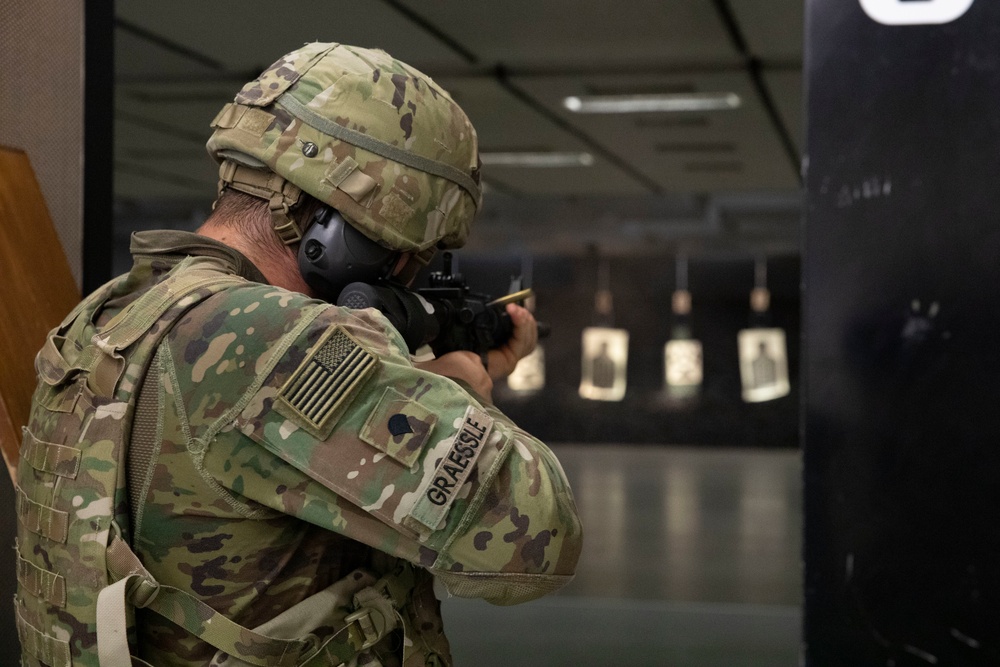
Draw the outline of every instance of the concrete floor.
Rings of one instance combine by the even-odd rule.
[[[556,595],[518,607],[494,607],[483,602],[453,598],[444,601],[444,616],[458,667],[592,665],[642,665],[676,667],[793,667],[798,664],[801,627],[801,545],[802,523],[801,463],[798,451],[636,446],[554,445],[573,486],[585,530],[585,544],[576,579]]]

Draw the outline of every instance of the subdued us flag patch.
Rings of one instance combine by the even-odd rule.
[[[280,413],[321,439],[328,437],[333,427],[359,387],[379,363],[376,356],[359,343],[338,325],[327,331],[281,389],[274,406]]]

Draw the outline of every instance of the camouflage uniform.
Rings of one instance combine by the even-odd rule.
[[[133,545],[146,568],[160,583],[187,590],[245,627],[256,627],[358,570],[376,578],[404,562],[416,564],[412,596],[400,613],[407,636],[394,632],[370,652],[385,664],[425,664],[431,654],[450,664],[430,572],[453,594],[507,605],[529,600],[559,588],[571,578],[580,549],[581,530],[569,487],[553,453],[496,410],[449,379],[414,369],[400,336],[376,310],[349,311],[268,285],[250,262],[233,250],[203,237],[179,232],[152,232],[135,235],[136,266],[122,281],[121,295],[96,320],[106,323],[120,307],[148,289],[189,253],[211,258],[220,275],[239,273],[249,281],[212,295],[184,314],[160,343],[150,370],[156,401],[141,401],[135,422],[152,421],[157,433],[149,461],[129,461]],[[139,654],[154,665],[205,665],[216,651],[173,623],[139,610]],[[309,373],[330,376],[334,389],[302,390]]]
[[[244,255],[212,239],[184,232],[149,232],[133,236],[134,269],[87,298],[50,337],[35,362],[40,380],[19,466],[18,623],[25,665],[98,666],[129,664],[126,620],[134,605],[136,628],[131,650],[156,667],[207,665],[447,665],[451,662],[433,586],[436,580],[451,594],[510,605],[554,591],[571,579],[581,546],[581,529],[566,478],[550,450],[460,383],[413,367],[404,340],[377,311],[341,309],[271,285]],[[419,254],[463,243],[479,200],[476,137],[464,114],[427,77],[380,52],[320,43],[287,55],[252,82],[216,118],[209,151],[222,162],[222,183],[268,199],[278,235],[291,244],[301,232],[288,214],[303,190],[341,211],[352,224],[386,247]],[[338,109],[346,101],[365,121],[340,116]]]

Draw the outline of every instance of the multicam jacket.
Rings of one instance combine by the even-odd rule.
[[[280,637],[283,632],[324,634],[342,627],[358,588],[388,579],[398,627],[360,655],[355,664],[451,664],[432,584],[436,578],[451,594],[513,605],[561,588],[572,576],[581,546],[581,528],[567,480],[551,451],[495,409],[451,380],[414,368],[401,337],[377,311],[341,309],[273,286],[240,253],[207,238],[181,232],[146,232],[133,237],[134,269],[117,283],[116,295],[94,319],[99,326],[167,276],[186,257],[197,256],[212,270],[246,278],[199,301],[175,320],[160,340],[141,385],[133,432],[145,434],[145,446],[128,450],[129,541],[147,571],[161,584],[187,591],[235,623]],[[137,609],[137,655],[155,666],[240,665],[178,625],[144,609]],[[93,644],[69,617],[51,632],[68,638],[75,658]],[[38,554],[19,554],[25,560],[44,568]],[[307,664],[339,664],[318,656]]]

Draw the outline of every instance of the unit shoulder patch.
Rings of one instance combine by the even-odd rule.
[[[324,334],[279,391],[274,404],[278,412],[319,439],[327,438],[363,383],[380,364],[379,358],[337,324]]]

